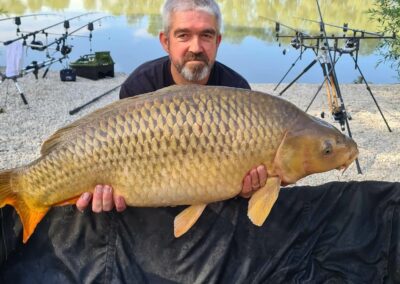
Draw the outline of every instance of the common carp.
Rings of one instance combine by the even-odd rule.
[[[0,207],[11,204],[20,216],[23,226],[23,242],[27,241],[40,221],[52,206],[74,204],[79,196],[84,192],[93,190],[96,184],[107,184],[112,186],[116,194],[123,195],[128,206],[149,207],[191,205],[179,214],[174,220],[174,233],[176,237],[185,233],[198,219],[208,203],[225,200],[234,197],[241,191],[243,179],[250,169],[261,164],[266,166],[268,177],[266,185],[257,191],[249,201],[248,216],[253,223],[259,226],[263,224],[276,200],[281,186],[291,184],[308,175],[333,169],[346,169],[358,155],[356,143],[329,124],[307,114],[291,103],[277,97],[255,91],[225,87],[187,85],[183,86],[173,86],[139,96],[118,101],[83,117],[56,132],[42,144],[40,157],[28,165],[0,172]]]

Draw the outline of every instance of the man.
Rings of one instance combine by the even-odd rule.
[[[0,221],[7,220],[0,231],[0,235],[11,237],[1,239],[0,260],[5,261],[0,270],[0,283],[328,283],[400,283],[399,263],[400,255],[400,183],[371,182],[339,182],[326,184],[318,188],[294,187],[289,190],[283,190],[264,227],[255,227],[244,213],[248,203],[239,198],[211,204],[195,228],[183,237],[175,239],[172,234],[172,222],[182,208],[129,208],[120,214],[113,211],[106,214],[80,214],[68,206],[53,208],[39,226],[26,245],[20,243],[21,228],[19,222],[8,222],[18,218],[12,209],[0,215]],[[175,84],[198,83],[248,87],[247,82],[231,70],[214,60],[220,42],[218,13],[210,13],[216,6],[213,1],[172,0],[166,2],[164,16],[166,29],[160,35],[160,39],[170,58],[162,58],[140,66],[127,80],[121,89],[121,98]],[[109,211],[115,204],[117,211],[123,210],[125,205],[122,197],[113,196],[111,186],[97,186],[94,194],[92,207],[94,212]],[[247,196],[265,182],[266,175],[264,167],[259,167],[244,178],[242,195]],[[91,194],[87,193],[90,198],[82,198],[77,202],[78,208],[83,209],[89,204]]]
[[[240,75],[228,67],[216,61],[217,50],[221,41],[221,15],[218,5],[212,0],[166,0],[163,10],[163,30],[159,36],[160,44],[169,55],[146,63],[137,68],[127,79],[121,87],[120,95],[121,99],[149,92],[175,84],[180,85],[186,84],[217,85],[250,89],[248,82]],[[82,211],[87,207],[92,199],[92,210],[96,212],[109,211],[115,206],[116,210],[120,212],[126,209],[126,205],[123,197],[113,195],[111,185],[96,185],[93,195],[88,192],[84,193],[76,203],[77,208]],[[267,174],[264,166],[261,165],[250,170],[243,180],[243,186],[240,195],[244,197],[249,197],[253,191],[263,186],[266,182]]]

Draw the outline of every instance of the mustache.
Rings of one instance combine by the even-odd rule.
[[[207,56],[207,55],[201,52],[199,53],[187,52],[184,57],[183,59],[184,63],[188,62],[189,61],[201,61],[207,64],[208,66],[208,62],[209,60]]]

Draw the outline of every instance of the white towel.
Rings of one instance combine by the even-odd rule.
[[[7,47],[6,52],[6,71],[5,75],[8,77],[11,77],[20,75],[21,67],[22,69],[23,59],[23,46],[21,41],[16,41],[6,46]]]

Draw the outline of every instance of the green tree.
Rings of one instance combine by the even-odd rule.
[[[373,20],[377,21],[380,24],[382,32],[388,35],[395,34],[398,36],[393,39],[386,39],[382,41],[379,47],[380,52],[383,56],[383,61],[390,62],[392,67],[397,71],[400,79],[400,40],[399,36],[400,26],[400,0],[377,0],[373,8],[369,9],[369,12]]]

